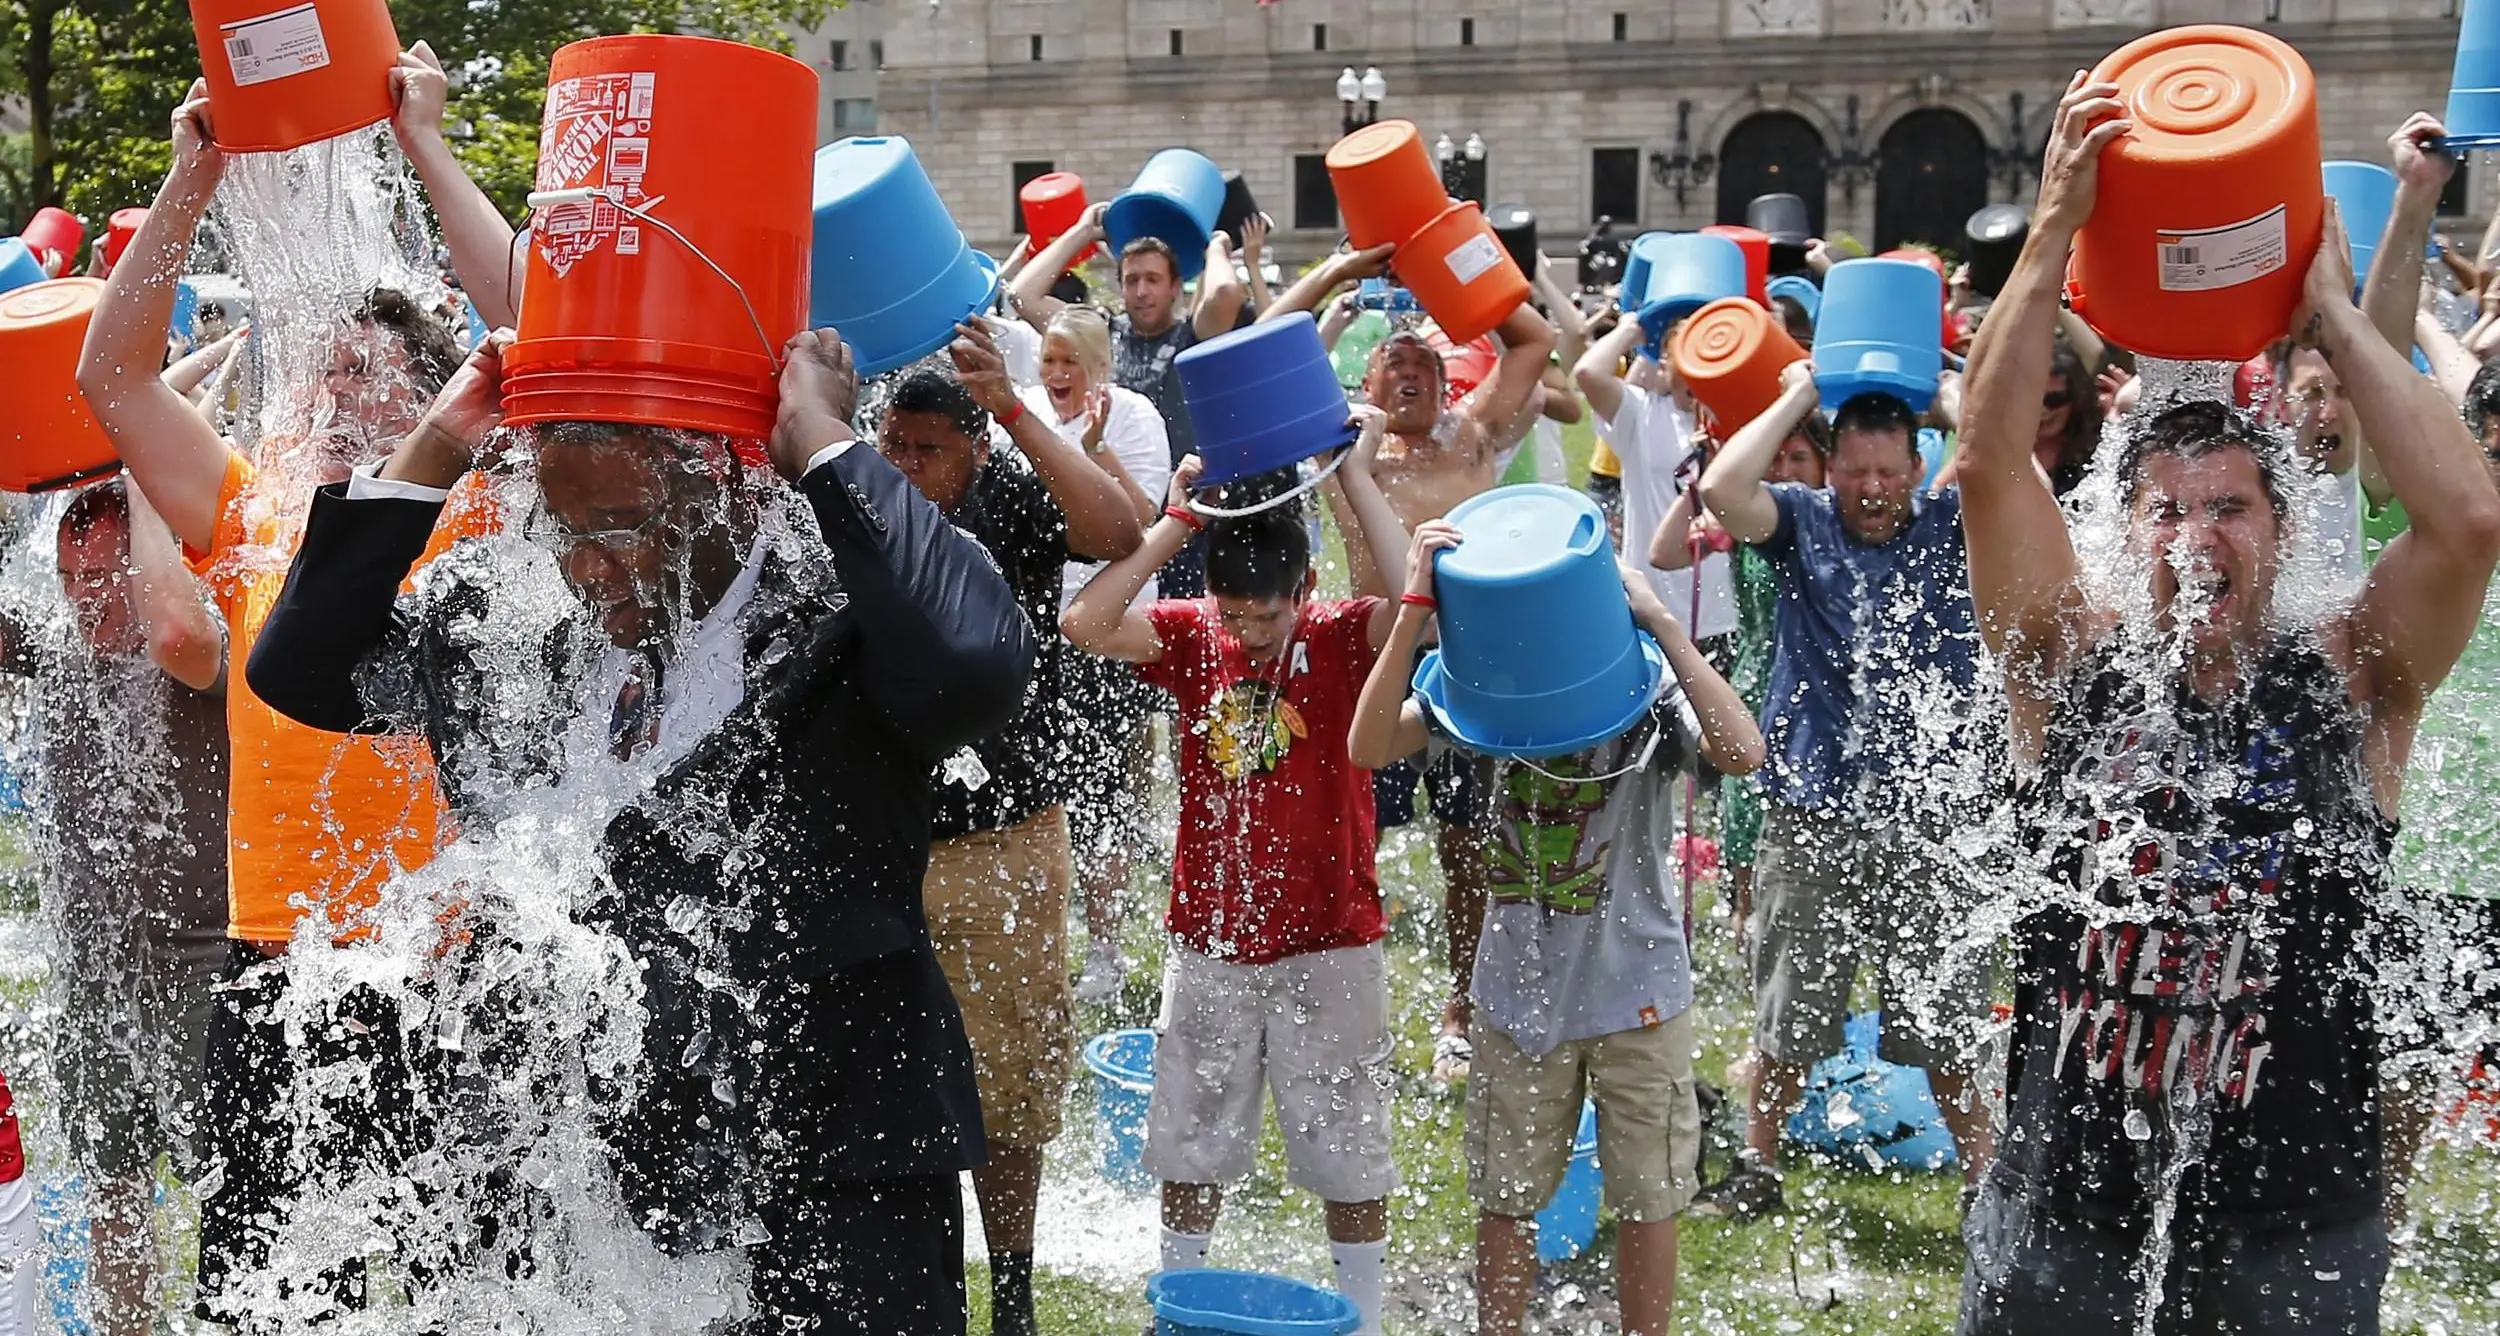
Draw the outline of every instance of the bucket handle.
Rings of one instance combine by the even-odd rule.
[[[645,205],[638,206],[598,187],[576,187],[547,191],[533,191],[525,197],[532,214],[547,207],[596,201],[609,204],[660,229],[675,239],[726,283],[739,298],[769,362],[778,371],[783,365],[780,349],[773,345],[744,288],[704,251],[669,223],[648,212],[648,207],[662,202],[667,196],[655,196]]]
[[[1236,519],[1265,512],[1297,498],[1326,482],[1341,466],[1352,450],[1350,446],[1343,449],[1312,477],[1288,491],[1249,507],[1234,509],[1214,507],[1193,496],[1188,502],[1189,508],[1201,515],[1217,519]]]
[[[1559,784],[1576,784],[1606,782],[1646,769],[1651,762],[1665,728],[1663,722],[1653,720],[1650,735],[1637,758],[1627,766],[1606,774],[1591,776],[1561,776],[1546,770],[1527,757],[1513,757],[1522,765],[1542,776]]]

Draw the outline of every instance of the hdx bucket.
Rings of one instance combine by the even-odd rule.
[[[1083,178],[1075,173],[1051,172],[1028,181],[1019,193],[1030,250],[1037,255],[1079,222],[1089,205]],[[1100,247],[1096,244],[1077,256],[1075,262],[1081,263],[1099,253]]]
[[[1244,228],[1248,221],[1262,212],[1242,172],[1226,168],[1221,174],[1224,187],[1223,202],[1216,220],[1216,229],[1228,235],[1237,246],[1242,241]]]
[[[2100,154],[2096,207],[2077,237],[2068,275],[2069,305],[2094,328],[2137,354],[2175,360],[2240,362],[2286,332],[2322,231],[2323,196],[2315,78],[2293,47],[2263,32],[2223,25],[2193,25],[2157,31],[2128,43],[2101,61],[2090,77],[2117,85],[2132,128]]]
[[[2449,146],[2464,149],[2500,146],[2500,0],[2464,0],[2450,88],[2443,118]]]
[[[1942,368],[1942,328],[1936,313],[1942,309],[1942,284],[1933,267],[1907,260],[1867,258],[1842,261],[1827,273],[1813,351],[1816,381],[1825,407],[1833,409],[1859,393],[1882,392],[1903,400],[1914,411],[1924,411],[1934,398]]]
[[[1721,224],[1715,224],[1701,228],[1702,234],[1723,236],[1737,243],[1745,257],[1747,284],[1744,294],[1758,304],[1767,305],[1767,285],[1770,275],[1770,239],[1767,234],[1750,227]]]
[[[1157,237],[1173,249],[1180,280],[1194,278],[1203,270],[1206,253],[1226,194],[1221,170],[1210,159],[1190,149],[1164,149],[1149,159],[1132,184],[1112,201],[1103,218],[1105,236],[1115,255],[1139,237]]]
[[[1722,440],[1769,409],[1781,394],[1781,376],[1786,367],[1808,357],[1777,318],[1762,307],[1744,298],[1725,298],[1707,305],[1683,324],[1671,350],[1672,361],[1682,380],[1716,423]]]
[[[1598,1159],[1598,1114],[1593,1102],[1585,1102],[1567,1170],[1552,1200],[1536,1216],[1538,1261],[1550,1265],[1577,1257],[1595,1241],[1602,1198],[1602,1172]]]
[[[92,313],[105,285],[100,279],[73,277],[42,282],[0,295],[0,490],[23,493],[50,490],[105,474],[119,467],[117,456],[76,384],[77,367]]]
[[[1652,341],[1658,340],[1670,325],[1715,300],[1745,294],[1750,282],[1743,248],[1730,237],[1701,233],[1669,234],[1652,249],[1638,308],[1639,320]]]
[[[1602,514],[1593,501],[1575,490],[1540,484],[1499,487],[1465,501],[1447,515],[1464,537],[1459,546],[1438,553],[1435,564],[1441,643],[1418,664],[1413,689],[1443,728],[1471,750],[1531,758],[1567,754],[1601,743],[1630,729],[1653,704],[1664,681],[1665,660],[1656,642],[1633,622]]]
[[[394,112],[387,82],[401,48],[386,0],[189,0],[219,147],[231,152],[280,151],[314,143],[388,120]]]
[[[1355,130],[1330,148],[1324,158],[1350,245],[1359,250],[1386,244],[1403,244],[1450,206],[1445,189],[1415,124],[1394,118]]]
[[[816,328],[836,328],[850,346],[859,375],[877,376],[937,351],[954,338],[957,325],[989,304],[997,289],[997,265],[989,256],[971,248],[942,202],[907,140],[895,136],[842,139],[815,152],[809,322]]]
[[[1487,219],[1475,204],[1453,201],[1431,222],[1401,243],[1391,262],[1392,271],[1454,342],[1466,343],[1490,333],[1529,297],[1530,283],[1494,233]]]
[[[1536,215],[1528,206],[1514,203],[1493,204],[1485,213],[1488,221],[1505,250],[1533,284],[1539,264],[1538,230]]]
[[[2330,161],[2321,166],[2324,194],[2336,200],[2349,245],[2356,287],[2366,281],[2372,259],[2393,209],[2398,183],[2392,171],[2378,164],[2360,161]]]
[[[1347,402],[1315,323],[1307,311],[1235,330],[1187,349],[1174,362],[1204,468],[1201,484],[1212,486],[1284,468],[1348,444],[1355,438]]]
[[[652,425],[761,440],[775,423],[781,348],[804,326],[807,299],[809,162],[815,139],[817,79],[808,65],[760,48],[688,35],[637,35],[593,38],[558,49],[551,63],[537,180],[539,202],[515,344],[504,354],[506,418],[515,425],[573,419]]]
[[[1148,1109],[1152,1090],[1156,1036],[1152,1030],[1132,1029],[1103,1033],[1085,1043],[1082,1053],[1084,1064],[1095,1080],[1099,1174],[1107,1181],[1131,1190],[1144,1191],[1155,1186],[1142,1164]]]
[[[1165,1272],[1148,1279],[1147,1299],[1156,1316],[1156,1336],[1348,1336],[1362,1324],[1354,1303],[1339,1292],[1278,1276],[1210,1268]]]

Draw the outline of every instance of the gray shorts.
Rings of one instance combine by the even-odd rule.
[[[1972,1071],[1991,1000],[1987,967],[1947,960],[1948,934],[1937,927],[1956,898],[1944,891],[1950,871],[1928,853],[1933,846],[1919,833],[1875,830],[1844,817],[1818,814],[1772,799],[1766,805],[1757,865],[1749,964],[1756,1005],[1755,1045],[1775,1061],[1803,1064],[1840,1052],[1851,993],[1861,964],[1874,969],[1885,1020],[1880,1054],[1886,1061],[1955,1073]]]
[[[60,1074],[63,1122],[75,1162],[85,1171],[112,1181],[153,1176],[158,1154],[171,1154],[176,1170],[187,1174],[194,1163],[189,1139],[200,1114],[206,1031],[215,1003],[219,962],[200,958],[206,953],[162,948],[141,963],[94,970],[93,975],[129,973],[126,978],[85,977],[74,962],[63,985],[63,1016],[55,1032],[55,1060]],[[224,944],[211,941],[208,948],[222,953]]]

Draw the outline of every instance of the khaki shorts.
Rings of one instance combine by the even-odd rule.
[[[1606,1203],[1620,1220],[1646,1224],[1670,1220],[1693,1200],[1698,1188],[1701,1127],[1692,1063],[1695,1043],[1690,1009],[1661,1024],[1564,1044],[1533,1058],[1480,1016],[1475,1027],[1466,1116],[1466,1151],[1471,1198],[1482,1213],[1524,1220],[1550,1203],[1574,1153],[1584,1098],[1593,1096],[1598,1112],[1598,1155]]]
[[[1143,1166],[1160,1181],[1222,1185],[1250,1174],[1262,1121],[1264,1095],[1273,1092],[1291,1182],[1330,1202],[1366,1202],[1385,1198],[1397,1183],[1390,1151],[1390,1043],[1385,954],[1378,944],[1307,953],[1260,966],[1211,960],[1174,942],[1169,948]]]
[[[934,843],[924,884],[924,906],[937,955],[961,1010],[973,1057],[985,1132],[989,1139],[1015,1148],[1040,1148],[1058,1135],[1074,1049],[1066,939],[1070,894],[1070,845],[1064,810],[1055,805],[1017,825]]]
[[[1749,923],[1750,969],[1756,1004],[1755,1045],[1776,1062],[1806,1064],[1840,1052],[1854,978],[1862,964],[1875,970],[1884,1023],[1880,1055],[1887,1061],[1951,1073],[1971,1072],[1992,999],[1986,967],[1947,959],[1951,932],[1939,926],[1955,901],[1943,879],[1951,874],[1915,833],[1872,830],[1845,817],[1818,814],[1769,799],[1758,854],[1754,911]]]

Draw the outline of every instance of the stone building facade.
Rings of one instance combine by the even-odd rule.
[[[1416,122],[1428,141],[1481,139],[1487,201],[1524,203],[1538,214],[1543,248],[1563,254],[1601,213],[1628,227],[1683,229],[1740,218],[1746,199],[1777,188],[1805,195],[1828,233],[1847,232],[1880,248],[1908,238],[1950,242],[1980,204],[2031,200],[2049,115],[2070,74],[2152,27],[2222,21],[2266,29],[2298,47],[2316,72],[2327,156],[2385,160],[2384,139],[2408,111],[2442,104],[2457,31],[2456,0],[1272,0],[876,0],[887,12],[878,129],[909,137],[974,244],[1002,252],[1015,241],[1014,187],[1040,170],[1077,171],[1098,199],[1117,192],[1155,149],[1187,145],[1242,173],[1279,227],[1278,250],[1303,259],[1334,243],[1337,223],[1320,157],[1344,130],[1336,88],[1342,70],[1378,68],[1388,88],[1377,114]],[[2488,208],[2491,187],[2478,176],[2451,204]]]

